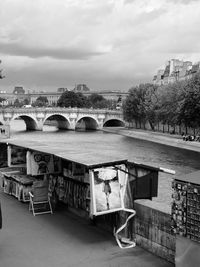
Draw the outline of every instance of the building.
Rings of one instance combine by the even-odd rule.
[[[167,61],[165,65],[165,68],[163,69],[158,70],[157,75],[154,76],[153,79],[154,84],[160,86],[160,85],[164,85],[178,81],[187,80],[193,77],[200,69],[200,64],[198,63],[192,64],[192,62],[190,61],[185,61],[177,59],[172,59],[168,61]]]
[[[20,103],[26,100],[28,101],[26,102],[32,105],[35,101],[36,101],[38,97],[43,96],[41,97],[46,97],[48,100],[49,105],[56,105],[58,100],[62,94],[69,90],[66,88],[58,88],[57,91],[53,92],[37,92],[35,91],[31,92],[28,90],[27,94],[23,88],[24,87],[15,87],[13,91],[13,93],[7,93],[4,91],[0,91],[3,93],[0,93],[0,97],[5,99],[5,101],[1,104],[5,106],[8,105],[13,105],[15,102],[17,98]],[[112,100],[117,102],[121,102],[122,101],[128,96],[128,92],[116,91],[92,91],[84,84],[78,84],[80,85],[76,85],[73,91],[78,92],[80,92],[87,97],[94,93],[101,95],[106,99],[108,100]]]
[[[74,91],[77,92],[83,92],[81,93],[85,92],[89,92],[90,90],[87,86],[86,84],[79,84],[75,86]]]
[[[16,86],[13,91],[13,94],[25,94],[25,91],[22,86]]]
[[[68,89],[66,88],[58,88],[57,91],[59,93],[65,93],[63,92],[68,91]]]

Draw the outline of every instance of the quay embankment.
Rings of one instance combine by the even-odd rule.
[[[189,150],[197,152],[200,152],[200,142],[194,141],[184,141],[180,135],[163,133],[161,132],[155,132],[147,130],[136,129],[124,128],[117,128],[114,127],[110,128],[104,128],[103,131],[105,132],[122,135],[128,137],[142,140],[161,144],[178,148],[183,149]]]

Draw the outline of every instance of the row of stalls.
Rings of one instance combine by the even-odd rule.
[[[0,184],[4,192],[13,196],[20,201],[29,202],[29,194],[35,181],[39,181],[43,180],[48,181],[49,194],[54,211],[60,203],[70,210],[75,211],[80,215],[105,224],[111,228],[115,228],[115,237],[117,242],[120,247],[131,247],[135,245],[133,241],[133,234],[128,222],[135,215],[134,204],[134,200],[139,199],[150,199],[157,196],[158,186],[158,175],[160,171],[171,172],[161,168],[157,168],[129,161],[125,159],[118,159],[106,161],[106,158],[101,156],[98,158],[86,156],[66,149],[52,146],[43,145],[36,142],[4,142],[0,143],[0,159],[2,163],[0,171]],[[124,238],[119,240],[119,233],[125,235]],[[121,242],[125,240],[123,244]]]

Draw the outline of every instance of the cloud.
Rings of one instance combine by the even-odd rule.
[[[168,0],[169,2],[173,2],[175,4],[186,4],[187,5],[192,3],[193,2],[200,1],[198,0]]]
[[[105,53],[105,50],[100,51],[100,50],[95,51],[87,50],[85,47],[77,49],[72,47],[65,48],[61,47],[53,48],[55,47],[39,47],[27,46],[23,44],[13,43],[0,43],[0,49],[1,53],[8,54],[6,55],[22,56],[33,58],[48,57],[55,59],[68,60],[83,60],[88,59],[93,56],[97,56],[102,54]]]
[[[6,0],[0,2],[0,56],[6,77],[1,83],[1,86],[20,84],[39,87],[53,87],[84,82],[90,87],[96,89],[121,89],[128,90],[130,86],[142,82],[151,81],[153,75],[166,60],[173,58],[198,61],[200,54],[199,44],[200,38],[200,31],[198,26],[200,22],[199,10],[200,6],[200,1],[190,0],[112,0],[47,0]]]

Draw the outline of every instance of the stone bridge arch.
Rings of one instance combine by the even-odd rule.
[[[25,121],[26,129],[27,131],[36,130],[40,130],[40,127],[39,127],[37,119],[33,116],[32,115],[22,114],[16,114],[11,118],[10,123],[16,119],[19,118],[23,119],[24,123]]]
[[[43,122],[43,125],[50,125],[55,126],[59,129],[64,129],[68,130],[71,129],[70,123],[69,119],[65,116],[57,113],[53,114],[51,114],[47,115]]]
[[[111,118],[107,119],[105,122],[104,120],[103,127],[125,127],[125,122],[121,119],[114,118]]]
[[[88,115],[84,115],[82,116],[81,116],[77,118],[75,126],[75,130],[95,130],[99,129],[99,124],[96,118],[92,116]]]

